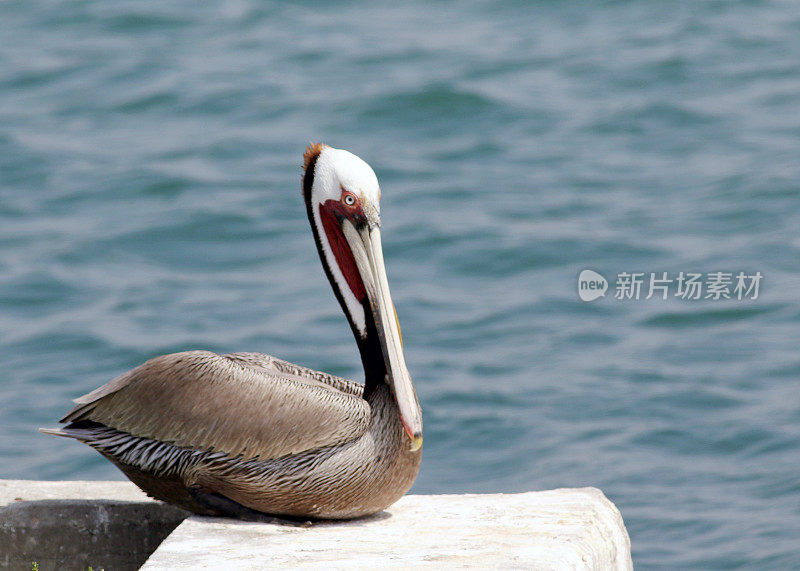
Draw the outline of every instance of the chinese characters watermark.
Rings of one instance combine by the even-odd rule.
[[[671,273],[665,272],[621,272],[617,274],[615,283],[613,284],[614,298],[618,300],[648,300],[654,298],[666,300],[672,297],[685,300],[757,300],[759,296],[759,289],[763,276],[759,270],[754,273],[717,271],[704,273],[686,272]],[[604,276],[593,270],[585,269],[578,276],[578,293],[581,300],[589,302],[604,296],[609,288],[609,283]]]

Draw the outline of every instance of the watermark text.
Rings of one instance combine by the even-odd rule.
[[[664,300],[675,298],[686,300],[757,300],[763,276],[759,270],[753,273],[716,271],[704,273],[700,272],[623,272],[618,273],[612,287],[615,300],[649,300],[653,298]],[[605,296],[610,284],[602,274],[590,269],[583,269],[578,276],[578,293],[581,300],[588,302]]]

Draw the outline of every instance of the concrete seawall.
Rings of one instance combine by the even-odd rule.
[[[186,512],[150,499],[128,482],[57,482],[0,480],[0,568],[29,570],[35,560],[41,571],[79,569],[133,570],[220,569],[301,568],[305,567],[355,569],[437,567],[445,568],[632,569],[629,538],[619,511],[597,488],[566,489],[518,494],[407,496],[382,513],[369,518],[347,522],[285,523],[251,523],[219,518],[189,517]]]

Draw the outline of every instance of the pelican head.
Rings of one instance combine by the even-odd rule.
[[[405,362],[399,324],[391,298],[383,260],[380,227],[380,189],[376,175],[367,163],[352,153],[320,144],[312,144],[306,149],[304,160],[303,194],[318,250],[327,275],[351,326],[360,350],[366,378],[365,397],[377,382],[384,382],[390,386],[396,400],[401,420],[413,452],[422,445],[422,427],[421,410]]]

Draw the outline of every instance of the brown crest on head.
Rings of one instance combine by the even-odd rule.
[[[302,193],[308,205],[309,202],[314,174],[314,166],[321,152],[329,146],[322,143],[309,143],[304,153],[304,157],[302,189]]]
[[[308,170],[309,165],[313,163],[318,157],[322,150],[328,146],[323,143],[310,143],[306,148],[303,156],[304,160],[304,172]]]

